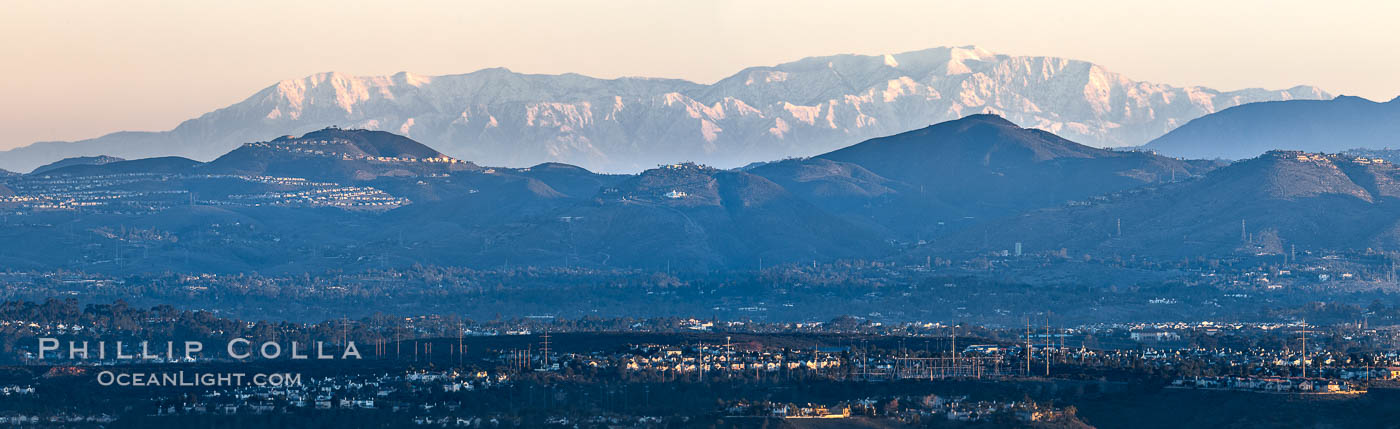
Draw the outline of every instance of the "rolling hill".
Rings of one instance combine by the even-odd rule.
[[[172,156],[63,167],[5,182],[38,199],[30,203],[0,203],[2,207],[67,227],[53,232],[52,243],[90,242],[86,248],[68,245],[38,250],[25,259],[27,266],[77,266],[86,269],[140,269],[136,266],[98,264],[124,246],[138,246],[162,267],[216,271],[309,269],[339,262],[324,255],[354,255],[357,260],[388,266],[422,263],[477,266],[516,264],[652,267],[674,260],[678,269],[712,269],[730,267],[764,258],[772,262],[878,255],[884,248],[878,237],[822,211],[761,176],[687,164],[649,170],[639,175],[604,175],[566,164],[549,163],[527,168],[486,168],[451,158],[407,138],[379,131],[329,129],[245,145],[207,164]],[[117,227],[143,230],[139,239],[104,231],[94,243],[92,233]],[[19,228],[9,231],[18,240],[36,239],[40,231]]]
[[[469,162],[453,159],[413,140],[387,132],[362,130],[346,130],[327,128],[296,137],[284,136],[270,141],[246,144],[200,167],[201,172],[216,174],[237,174],[278,176],[337,181],[368,181],[382,176],[413,177],[481,169],[476,165]]]
[[[30,174],[44,176],[88,176],[126,174],[181,174],[190,172],[203,163],[185,158],[172,156],[129,160],[117,160],[101,163],[77,163],[45,170]]]
[[[862,143],[808,159],[770,163],[750,170],[798,192],[833,212],[864,219],[898,233],[904,239],[932,238],[988,220],[1046,207],[1053,207],[1096,195],[1189,178],[1214,168],[1214,163],[1177,160],[1142,152],[1118,152],[1081,145],[1040,130],[1023,128],[995,115],[972,115],[964,118]]]
[[[1281,254],[1287,249],[1355,249],[1375,246],[1393,248],[1400,244],[1400,167],[1392,163],[1365,158],[1293,151],[1274,151],[1215,170],[1198,180],[1161,186],[1156,189],[1124,192],[1096,198],[1080,205],[1035,211],[948,239],[947,249],[1009,248],[1013,242],[1023,242],[1028,252],[1066,248],[1074,252],[1177,257],[1214,256],[1234,254]]]
[[[820,259],[872,257],[886,253],[878,235],[826,213],[772,181],[750,173],[720,170],[692,164],[677,164],[648,170],[599,193],[592,203],[572,206],[560,211],[542,225],[532,225],[517,243],[530,243],[531,248],[516,253],[554,254],[556,258],[662,269],[669,264],[676,270],[702,270],[726,267],[758,267],[765,259],[769,264]]]
[[[121,158],[103,155],[91,156],[67,158],[37,167],[30,172],[32,174],[38,174],[66,167],[78,165],[101,165],[125,160]]]

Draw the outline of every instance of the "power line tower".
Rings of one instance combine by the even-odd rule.
[[[1026,351],[1025,374],[1028,378],[1031,370],[1031,355],[1033,348],[1031,333],[1031,320],[1029,316],[1027,318],[1026,343]]]
[[[1303,319],[1301,334],[1302,350],[1302,354],[1301,361],[1303,368],[1303,378],[1307,378],[1308,360],[1306,344],[1306,340],[1307,326],[1306,321],[1307,320]]]
[[[1389,265],[1388,278],[1389,282],[1394,283],[1396,280],[1396,262],[1393,254],[1389,254],[1387,259],[1389,259]]]
[[[550,339],[550,334],[546,331],[542,336],[542,367],[547,370],[549,369],[549,361]]]
[[[706,351],[704,343],[700,342],[697,349],[699,353],[697,357],[698,377],[698,382],[704,382],[706,367],[708,363],[706,357]]]
[[[1049,377],[1050,373],[1051,357],[1052,350],[1051,352],[1050,346],[1053,341],[1051,338],[1050,314],[1047,310],[1046,316],[1047,320],[1046,329],[1046,334],[1047,344],[1044,349],[1045,353],[1044,359],[1045,361],[1045,376]]]
[[[732,377],[732,371],[733,367],[732,360],[732,350],[731,337],[726,335],[726,355],[725,359],[726,375],[727,378]]]

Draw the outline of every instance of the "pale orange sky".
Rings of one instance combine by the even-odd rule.
[[[1177,85],[1203,85],[1225,90],[1252,87],[1281,88],[1310,83],[1329,91],[1386,101],[1400,94],[1400,1],[1115,0],[1063,1],[664,1],[300,1],[97,1],[11,0],[0,6],[0,54],[5,59],[0,87],[0,150],[42,140],[75,140],[121,130],[167,130],[184,120],[236,102],[277,81],[331,70],[360,75],[390,74],[401,70],[430,75],[463,73],[496,65],[531,74],[574,72],[605,78],[626,75],[681,78],[709,83],[749,66],[775,64],[808,56],[844,53],[878,54],[971,43],[1004,54],[1061,56],[1092,61],[1133,78]]]

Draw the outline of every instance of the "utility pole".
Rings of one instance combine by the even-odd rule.
[[[1302,355],[1301,362],[1303,366],[1303,378],[1307,378],[1308,361],[1307,357],[1306,340],[1307,327],[1305,318],[1303,319],[1302,332],[1301,330],[1302,350]]]
[[[550,336],[547,331],[542,335],[542,363],[543,361],[542,367],[547,370],[549,369],[549,356]]]
[[[957,354],[956,345],[956,324],[953,324],[951,328],[951,353],[956,363]]]
[[[708,362],[705,344],[701,342],[698,349],[699,353],[698,359],[699,365],[699,381],[702,382],[706,381],[705,374],[710,363]]]
[[[1031,338],[1031,319],[1027,316],[1027,320],[1026,341],[1027,341],[1026,356],[1025,373],[1028,378],[1030,373],[1031,359],[1031,353],[1033,349]]]
[[[1045,358],[1045,375],[1047,378],[1050,374],[1051,356],[1049,346],[1051,342],[1050,323],[1050,315],[1048,311],[1046,312],[1047,320],[1046,330],[1047,344]]]
[[[1388,278],[1391,283],[1395,282],[1396,267],[1396,263],[1393,255],[1389,255],[1388,257],[1390,264]]]
[[[726,371],[726,377],[732,377],[732,372],[731,374],[732,366],[732,354],[731,337],[726,335],[726,357],[725,361]]]

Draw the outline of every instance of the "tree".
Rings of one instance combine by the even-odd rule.
[[[892,399],[882,407],[883,413],[885,416],[894,415],[898,413],[900,404],[898,398]]]

